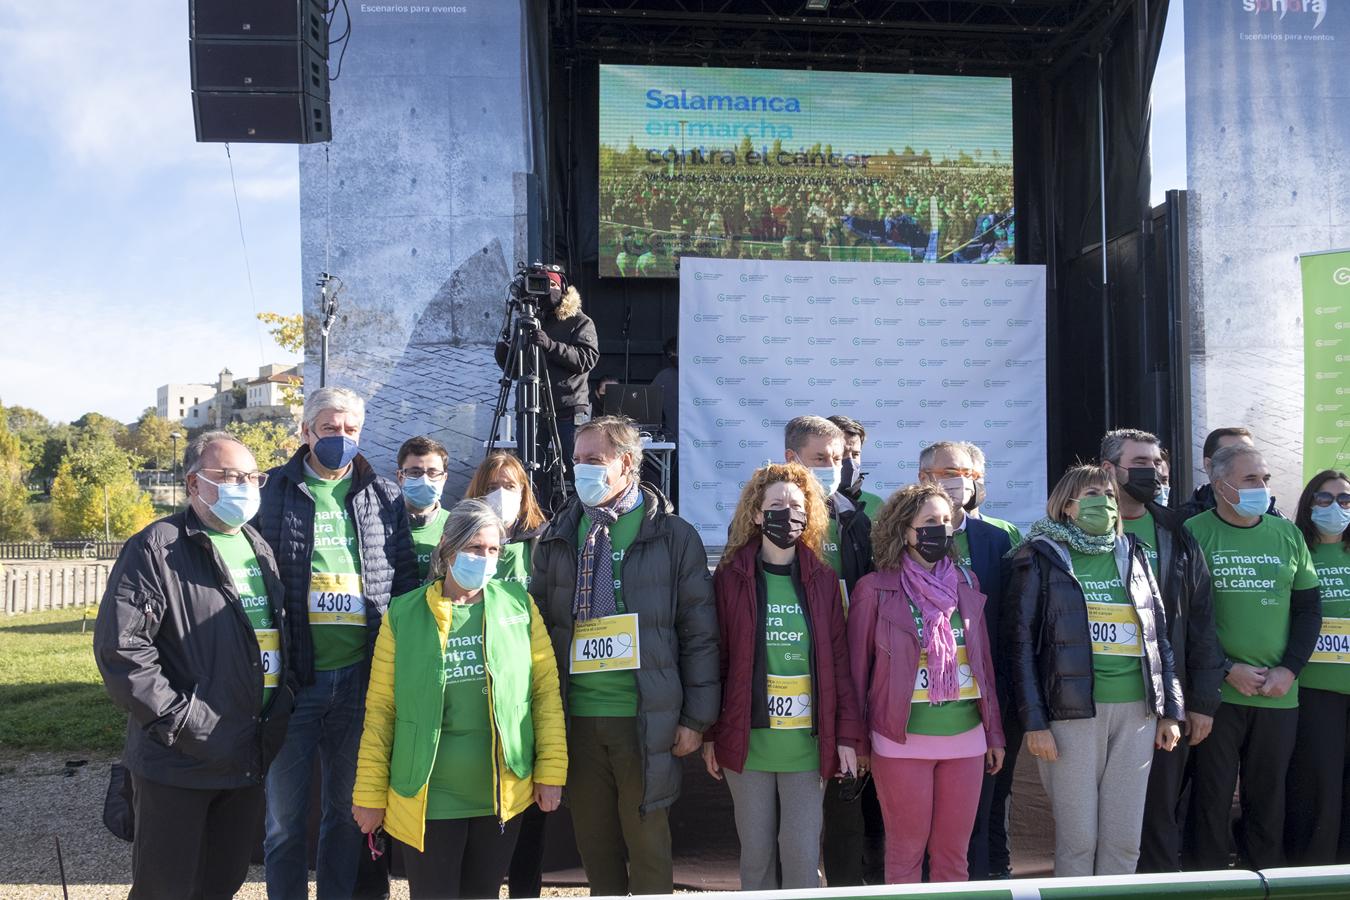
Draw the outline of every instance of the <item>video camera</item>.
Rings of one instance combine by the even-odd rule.
[[[521,263],[509,286],[510,295],[514,300],[525,303],[538,304],[549,295],[551,286],[550,274],[555,274],[563,280],[564,289],[566,285],[566,277],[561,266],[544,264],[540,262],[535,262],[527,266]]]

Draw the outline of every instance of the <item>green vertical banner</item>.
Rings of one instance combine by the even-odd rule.
[[[1343,470],[1350,468],[1350,249],[1304,254],[1300,259],[1304,308],[1305,391],[1304,414],[1304,482],[1318,472],[1329,468]]]

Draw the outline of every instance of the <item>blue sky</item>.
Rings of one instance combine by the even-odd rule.
[[[194,142],[187,51],[187,4],[179,0],[132,0],[108,4],[74,0],[0,0],[0,402],[37,408],[50,418],[67,421],[94,410],[129,421],[154,402],[156,386],[166,382],[211,381],[223,366],[245,376],[263,362],[288,360],[254,319],[224,146]],[[232,145],[257,309],[294,313],[301,303],[298,166],[295,146]],[[1180,3],[1173,2],[1154,92],[1154,198],[1185,185],[1184,112]]]

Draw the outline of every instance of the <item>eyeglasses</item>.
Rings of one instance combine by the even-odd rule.
[[[246,472],[240,470],[202,467],[199,471],[206,472],[217,472],[221,473],[220,481],[212,483],[220,484],[239,485],[247,483],[260,488],[268,481],[268,473],[256,471]]]
[[[953,468],[926,468],[921,470],[921,474],[930,476],[938,479],[951,478],[969,478],[973,480],[978,479],[979,473],[972,469],[960,468],[951,467]]]
[[[1330,507],[1334,501],[1343,508],[1350,508],[1350,493],[1342,493],[1335,495],[1325,491],[1320,491],[1313,495],[1312,501],[1315,506],[1322,507]]]
[[[446,470],[442,469],[425,469],[418,467],[400,468],[399,473],[409,478],[417,478],[426,477],[434,480],[438,480],[446,475]]]

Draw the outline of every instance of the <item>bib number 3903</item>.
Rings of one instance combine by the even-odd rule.
[[[1138,618],[1133,606],[1126,604],[1103,603],[1090,601],[1086,603],[1093,654],[1132,657],[1143,657],[1143,651]]]
[[[604,671],[638,670],[640,662],[637,614],[633,613],[588,620],[575,624],[570,664],[570,674],[583,674]]]

